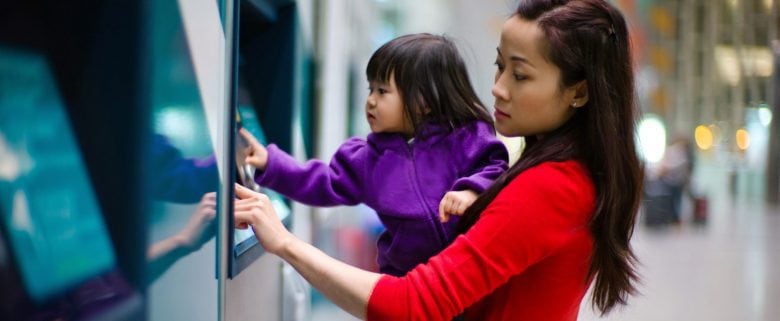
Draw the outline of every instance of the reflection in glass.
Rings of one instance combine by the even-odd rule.
[[[152,131],[146,140],[144,148],[148,170],[144,177],[147,194],[153,209],[147,216],[149,226],[146,277],[149,283],[148,294],[148,315],[150,320],[214,320],[217,315],[217,293],[215,236],[219,180],[215,155],[199,90],[191,52],[188,46],[177,1],[157,1],[150,8],[152,19],[149,31],[151,42],[151,90],[152,112],[149,119]]]
[[[3,283],[0,298],[4,305],[12,305],[10,317],[3,310],[3,315],[12,319],[50,319],[65,318],[76,319],[95,314],[121,299],[128,297],[132,291],[127,283],[116,270],[116,257],[78,146],[49,65],[42,54],[0,47],[0,228],[0,235],[5,235],[10,256],[0,264]],[[11,273],[11,261],[20,275],[21,286],[8,280],[16,279]]]

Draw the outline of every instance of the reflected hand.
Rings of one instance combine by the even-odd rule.
[[[285,228],[275,211],[269,199],[266,195],[251,190],[236,183],[235,188],[235,193],[238,199],[234,202],[235,227],[241,229],[245,229],[251,226],[258,241],[267,251],[274,254],[278,254],[288,243],[294,239],[293,235]]]
[[[154,243],[149,248],[147,252],[148,270],[146,282],[151,283],[163,274],[179,259],[199,249],[214,236],[213,222],[216,215],[216,193],[213,192],[204,194],[196,209],[192,214],[184,228],[174,235]]]
[[[211,192],[204,195],[184,228],[175,235],[181,246],[191,251],[197,250],[210,239],[214,235],[213,231],[207,231],[213,222],[216,215],[216,192]]]
[[[451,215],[456,215],[460,216],[464,214],[465,210],[477,199],[478,195],[476,192],[469,190],[465,190],[461,191],[451,191],[446,193],[442,199],[439,206],[439,217],[441,222],[445,223],[449,221]]]
[[[268,160],[268,152],[266,148],[248,131],[244,128],[239,129],[239,135],[246,141],[247,145],[243,152],[246,157],[245,160],[246,163],[251,165],[260,170],[265,170]]]

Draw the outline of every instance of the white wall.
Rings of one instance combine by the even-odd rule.
[[[248,320],[255,321],[276,321],[281,320],[281,308],[282,304],[281,297],[282,276],[281,271],[281,260],[271,254],[265,254],[251,264],[232,280],[228,280],[226,287],[226,321]]]
[[[465,60],[471,77],[472,83],[479,97],[492,114],[494,99],[491,93],[496,68],[493,64],[496,56],[496,48],[499,43],[501,29],[505,20],[516,10],[517,0],[494,0],[486,1],[454,0],[449,2],[452,16],[450,20],[458,22],[447,27],[445,32],[454,38],[459,45],[459,49]],[[510,160],[514,162],[519,156],[519,152],[522,145],[522,138],[508,138],[500,137],[507,147],[510,153]]]

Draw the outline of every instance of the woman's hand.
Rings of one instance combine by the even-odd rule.
[[[239,131],[240,139],[244,139],[247,146],[243,151],[246,157],[245,162],[260,170],[265,170],[268,160],[268,152],[266,148],[261,144],[257,140],[252,134],[242,127]]]
[[[269,252],[278,255],[282,249],[294,239],[294,236],[286,229],[277,215],[269,199],[266,195],[251,190],[240,185],[235,184],[235,192],[237,199],[234,204],[235,227],[241,229],[245,229],[250,226],[252,227],[256,238],[265,249]]]
[[[263,194],[252,191],[240,185],[235,185],[236,196],[240,199],[235,201],[235,223],[237,228],[246,228],[251,225],[257,239],[268,252],[278,256],[290,264],[308,281],[333,302],[351,314],[361,319],[365,319],[368,301],[373,290],[381,275],[356,268],[332,258],[309,244],[299,240],[285,228],[277,216],[268,197]]]
[[[451,191],[446,193],[440,203],[439,208],[439,217],[441,222],[445,223],[449,221],[451,215],[456,215],[460,216],[464,214],[465,210],[477,199],[478,195],[476,192],[469,190],[465,190],[461,191]]]

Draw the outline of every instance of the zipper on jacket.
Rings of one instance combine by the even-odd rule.
[[[447,243],[447,237],[444,232],[443,225],[436,221],[437,215],[435,214],[431,216],[430,210],[420,190],[419,184],[420,186],[419,178],[417,174],[413,148],[412,143],[407,144],[407,150],[409,154],[409,158],[411,163],[412,171],[413,186],[418,197],[418,199],[421,203],[423,208],[426,212],[438,233],[439,239],[442,247],[446,247]]]

